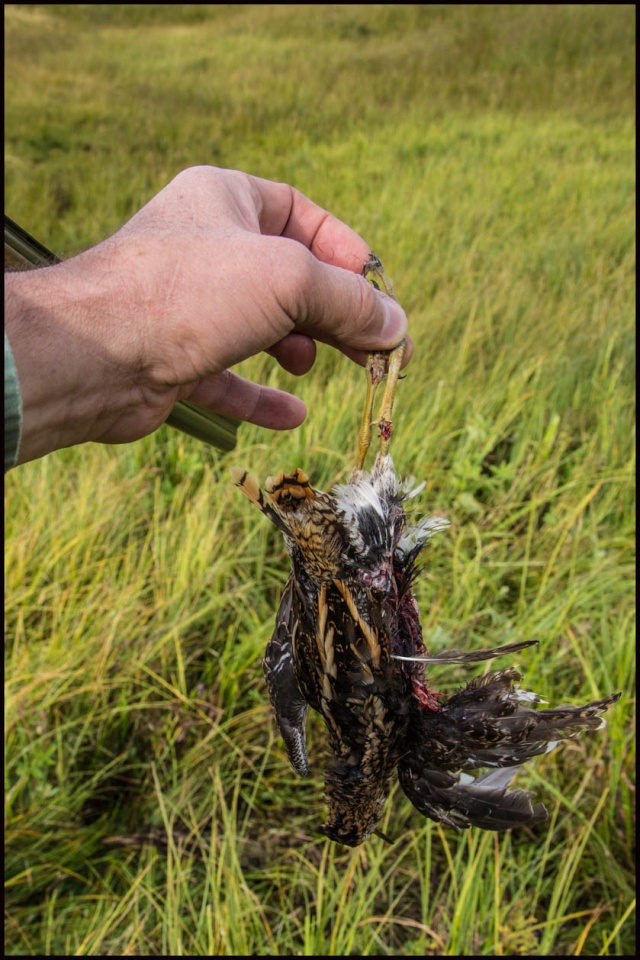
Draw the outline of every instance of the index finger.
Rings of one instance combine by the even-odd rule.
[[[319,261],[360,273],[370,254],[370,246],[348,225],[312,201],[298,190],[288,184],[252,177],[253,186],[257,190],[260,202],[259,221],[262,233],[293,239],[307,247]]]

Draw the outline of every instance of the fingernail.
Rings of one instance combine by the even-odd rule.
[[[386,316],[381,334],[385,341],[385,347],[395,347],[405,336],[408,329],[408,319],[403,309],[399,303],[391,297],[383,296],[382,298],[384,303]]]

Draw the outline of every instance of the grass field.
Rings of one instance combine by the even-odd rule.
[[[134,445],[65,450],[8,474],[5,497],[5,944],[9,955],[634,955],[634,728],[635,10],[632,5],[6,5],[6,212],[62,256],[74,254],[108,235],[184,166],[208,162],[290,182],[361,231],[382,259],[410,316],[416,354],[399,389],[393,454],[400,473],[427,480],[422,509],[448,516],[452,527],[433,541],[417,588],[426,640],[433,650],[538,639],[517,661],[531,687],[554,703],[578,703],[621,690],[605,731],[563,745],[519,777],[550,809],[548,824],[503,835],[470,831],[457,835],[421,818],[396,789],[381,827],[395,842],[374,838],[354,851],[321,838],[324,729],[314,716],[309,733],[313,777],[296,781],[272,722],[260,662],[289,567],[281,539],[232,486],[227,467],[239,463],[261,477],[300,465],[322,489],[346,477],[353,460],[364,378],[347,360],[322,346],[312,375],[296,382],[265,356],[243,365],[245,374],[297,391],[311,412],[301,429],[279,436],[244,424],[236,452],[224,457],[167,428]],[[451,691],[474,671],[440,667],[435,686]]]

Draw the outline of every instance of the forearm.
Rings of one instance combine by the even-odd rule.
[[[17,462],[23,463],[60,448],[98,438],[105,425],[100,422],[106,417],[113,418],[118,415],[113,406],[123,406],[131,400],[122,379],[122,368],[105,353],[104,327],[109,323],[109,302],[113,295],[103,277],[94,271],[79,271],[75,266],[61,265],[33,271],[5,274],[5,329],[13,354],[20,388],[22,411],[22,430]],[[107,411],[108,394],[111,409]]]

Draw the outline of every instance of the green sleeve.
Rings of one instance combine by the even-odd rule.
[[[5,455],[5,473],[16,464],[19,448],[22,424],[22,406],[18,376],[16,366],[8,339],[5,332],[4,341],[4,401]]]

